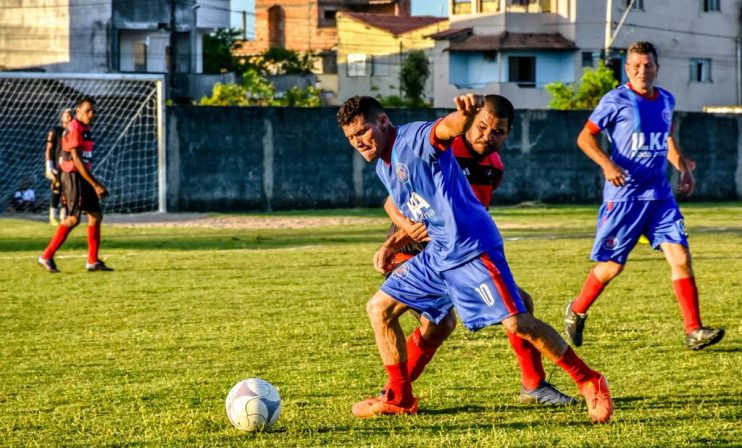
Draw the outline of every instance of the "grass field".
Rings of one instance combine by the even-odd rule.
[[[566,409],[547,409],[518,403],[519,376],[516,362],[500,327],[472,334],[459,327],[414,387],[421,401],[419,416],[356,421],[349,412],[354,402],[376,393],[385,380],[363,307],[382,280],[371,268],[371,255],[384,238],[386,227],[381,210],[312,212],[306,216],[351,216],[360,219],[344,226],[291,229],[263,229],[124,226],[104,225],[102,255],[115,273],[85,273],[85,230],[78,228],[56,258],[62,275],[47,275],[34,261],[54,231],[47,223],[0,219],[0,446],[336,446],[421,447],[570,446],[742,446],[742,288],[742,207],[738,204],[686,204],[683,208],[689,230],[705,323],[728,329],[723,343],[700,352],[687,351],[682,344],[682,323],[663,257],[646,246],[637,246],[624,273],[609,287],[591,311],[584,346],[577,352],[608,377],[616,400],[613,423],[591,426],[584,405]],[[506,251],[516,279],[536,300],[536,315],[561,331],[563,306],[578,292],[587,272],[596,207],[499,208],[493,213],[506,238]],[[283,414],[272,432],[244,435],[231,427],[224,412],[224,398],[234,382],[257,375],[277,385],[283,398]],[[545,362],[553,383],[573,395],[577,391],[563,371]],[[269,216],[300,217],[305,214],[288,213]],[[412,330],[413,321],[405,317],[405,329]]]

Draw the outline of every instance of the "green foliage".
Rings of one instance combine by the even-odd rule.
[[[423,107],[426,103],[424,97],[425,84],[430,75],[429,60],[423,51],[411,51],[406,56],[400,72],[400,81],[403,93],[405,98],[412,107]]]
[[[220,29],[203,37],[203,72],[207,74],[217,74],[229,72],[240,72],[240,63],[233,55],[232,51],[236,37],[240,35],[240,31],[232,28]]]
[[[397,95],[391,95],[387,96],[376,96],[377,100],[386,108],[427,108],[431,106],[423,100],[419,98],[411,99],[401,97]]]
[[[166,226],[104,224],[101,257],[117,270],[110,273],[85,273],[86,237],[84,228],[74,230],[56,258],[62,274],[49,275],[33,263],[53,232],[44,222],[4,219],[0,228],[0,284],[3,290],[0,311],[0,445],[12,447],[40,446],[151,447],[454,447],[636,447],[739,446],[742,438],[739,368],[742,363],[738,273],[742,271],[742,207],[738,204],[684,204],[685,223],[693,239],[693,255],[705,323],[729,328],[724,342],[698,353],[683,348],[682,322],[670,288],[669,268],[661,253],[641,244],[635,250],[626,272],[608,287],[590,313],[580,357],[606,374],[615,398],[614,422],[606,425],[590,425],[584,404],[567,408],[547,408],[518,402],[520,382],[517,363],[500,327],[469,333],[459,326],[413,386],[420,401],[420,415],[356,420],[349,411],[354,402],[376,394],[386,379],[363,305],[383,280],[371,267],[372,254],[385,239],[388,223],[380,209],[260,214],[240,228],[247,216],[229,215],[220,227],[205,228],[203,220],[191,227],[173,221]],[[495,207],[493,214],[505,237],[508,261],[516,279],[536,299],[536,315],[560,330],[565,302],[578,292],[592,263],[587,258],[592,241],[597,206],[525,208]],[[242,435],[228,424],[223,401],[231,386],[244,377],[260,376],[279,387],[284,410],[274,431]],[[549,381],[573,396],[577,391],[567,375],[544,358]],[[401,323],[407,335],[418,323],[406,314]],[[316,225],[329,216],[338,225]],[[314,226],[297,229],[298,222]]]
[[[237,84],[229,83],[224,84],[217,81],[213,88],[211,97],[202,97],[198,104],[204,106],[249,106],[250,102],[247,96],[246,90],[241,86]]]
[[[254,65],[262,74],[267,75],[298,74],[307,74],[311,73],[316,55],[310,52],[303,53],[280,47],[275,47],[267,50],[256,56],[250,58],[250,63]]]
[[[553,96],[549,104],[549,108],[560,110],[567,110],[592,109],[596,107],[601,97],[617,86],[618,82],[615,78],[612,71],[606,67],[602,60],[595,70],[587,69],[584,71],[581,82],[575,85],[566,85],[560,82],[550,83],[545,86],[546,90]]]
[[[242,76],[242,84],[250,103],[249,105],[268,106],[278,105],[275,99],[276,91],[272,83],[262,76],[256,69],[252,68],[245,71]]]
[[[321,93],[319,89],[309,86],[305,88],[293,87],[286,92],[284,100],[284,105],[290,107],[317,107],[321,105]]]

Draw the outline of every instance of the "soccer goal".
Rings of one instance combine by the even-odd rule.
[[[106,213],[135,213],[153,211],[166,212],[166,188],[164,82],[164,75],[36,73],[0,72],[0,165],[2,172],[0,183],[0,198],[3,210],[22,185],[31,187],[35,192],[40,211],[47,211],[50,194],[49,182],[44,176],[44,153],[47,133],[53,126],[58,125],[61,112],[66,108],[74,108],[75,102],[83,97],[91,97],[96,101],[97,116],[91,128],[95,147],[92,172],[109,189],[109,196],[100,203]]]

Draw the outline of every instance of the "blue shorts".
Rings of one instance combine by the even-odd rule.
[[[500,322],[507,317],[527,312],[505,258],[502,246],[498,246],[457,267],[439,273],[432,269],[428,260],[432,256],[427,249],[398,267],[381,286],[382,291],[420,313],[437,324],[455,307],[463,324],[472,332]]]
[[[652,201],[608,202],[602,205],[599,211],[597,229],[591,259],[598,262],[611,261],[621,264],[626,264],[628,255],[634,247],[641,236],[646,235],[653,249],[659,249],[660,243],[671,243],[680,244],[687,248],[688,244],[682,215],[674,198],[672,197],[662,200]]]

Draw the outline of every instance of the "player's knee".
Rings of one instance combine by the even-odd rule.
[[[79,218],[75,216],[67,216],[61,223],[67,227],[72,228],[76,227],[79,223]]]
[[[456,327],[457,321],[455,313],[451,312],[439,322],[439,323],[436,327],[435,331],[428,332],[439,342],[441,342],[447,338],[452,334]]]
[[[522,313],[509,317],[502,321],[502,324],[507,332],[520,336],[524,336],[532,334],[534,331],[535,324],[533,316],[527,313]]]
[[[619,263],[611,262],[601,262],[594,268],[593,272],[596,277],[601,283],[606,284],[619,275],[624,269],[624,265]]]
[[[366,305],[366,312],[373,326],[387,323],[392,320],[393,317],[394,303],[389,301],[384,297],[378,294],[369,299]]]

